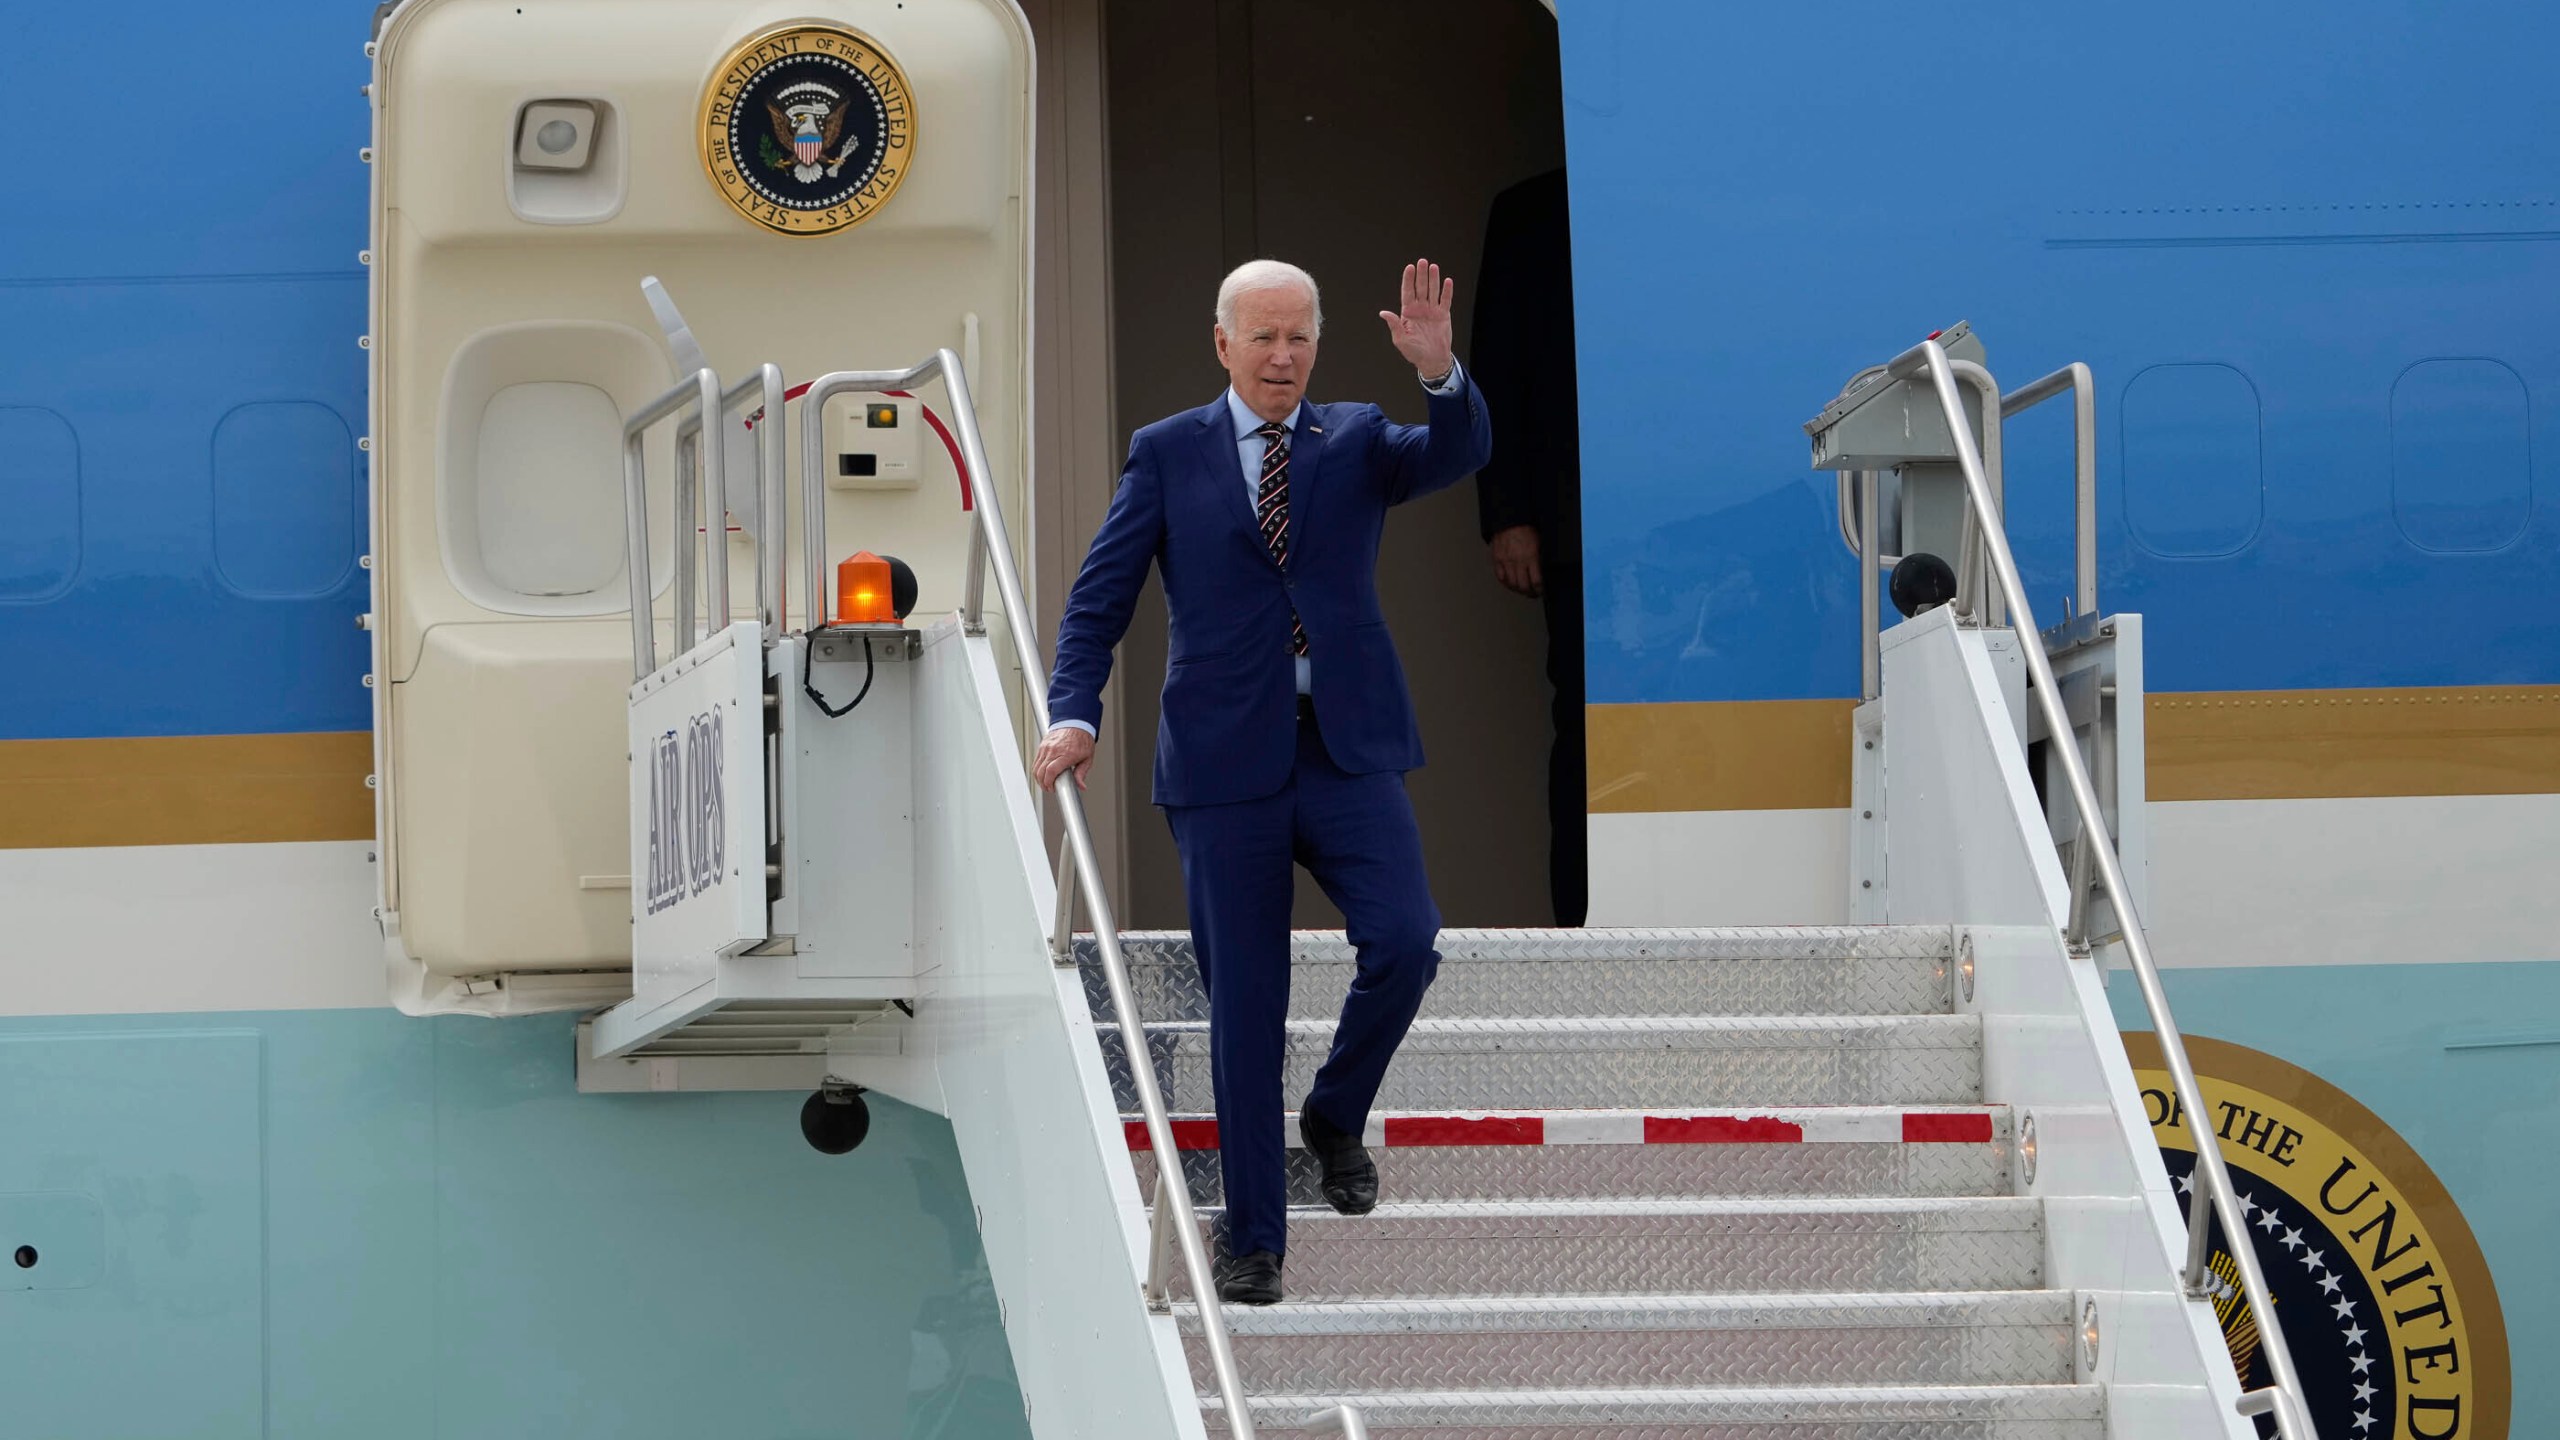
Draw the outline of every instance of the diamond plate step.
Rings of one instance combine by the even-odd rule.
[[[1450,1110],[1575,1106],[1646,1108],[1671,1106],[1965,1104],[1981,1100],[1979,1021],[1971,1015],[1601,1019],[1421,1020],[1407,1034],[1375,1103],[1384,1108]],[[1167,1107],[1178,1112],[1214,1110],[1206,1022],[1151,1022],[1146,1028]],[[1332,1041],[1333,1021],[1289,1021],[1282,1093],[1294,1099],[1305,1094]],[[1138,1108],[1122,1038],[1114,1027],[1098,1032],[1117,1102],[1124,1113]]]
[[[1508,1111],[1472,1115],[1373,1114],[1368,1137],[1389,1197],[1401,1201],[1646,1198],[1655,1196],[1782,1195],[1950,1196],[2002,1194],[2010,1189],[2011,1112],[2005,1106],[1926,1108],[1758,1108],[1659,1116],[1633,1111]],[[1175,1132],[1192,1195],[1203,1205],[1223,1203],[1223,1184],[1213,1116],[1176,1115]],[[1285,1127],[1290,1203],[1321,1205],[1320,1166],[1298,1143],[1294,1117]],[[1143,1194],[1152,1194],[1156,1165],[1141,1122],[1132,1114],[1123,1118]]]
[[[1947,976],[1953,933],[1947,928],[1875,926],[1676,930],[1446,930],[1438,940],[1443,962],[1423,1005],[1424,1017],[1896,1014],[1947,1013],[1952,1005]],[[1154,1020],[1207,1020],[1208,1010],[1188,932],[1131,932],[1122,939],[1139,1013]],[[1353,951],[1340,931],[1298,932],[1292,946],[1291,1018],[1333,1018],[1355,971]],[[1089,1002],[1097,1020],[1111,1017],[1095,942],[1084,936],[1075,944]]]
[[[1256,1424],[1278,1431],[1323,1408],[1346,1402],[1362,1410],[1374,1440],[1731,1440],[2106,1440],[2104,1388],[2093,1385],[2044,1386],[1458,1391],[1256,1396],[1251,1402]],[[1212,1434],[1225,1433],[1217,1396],[1206,1395],[1201,1403]]]
[[[2026,1196],[1936,1199],[1697,1199],[1432,1203],[1383,1203],[1367,1216],[1345,1217],[1326,1209],[1292,1209],[1283,1286],[1299,1301],[1410,1297],[2028,1290],[2042,1286],[2042,1203]]]
[[[1893,1295],[1696,1296],[1380,1301],[1229,1308],[1227,1315],[1248,1386],[1253,1392],[1314,1393],[1434,1388],[1454,1377],[1497,1377],[1509,1388],[1927,1384],[2069,1384],[2073,1295],[2063,1291]],[[1198,1389],[1216,1390],[1195,1306],[1176,1308]]]

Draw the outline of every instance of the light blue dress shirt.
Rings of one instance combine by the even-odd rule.
[[[1246,491],[1249,511],[1258,511],[1261,471],[1268,443],[1257,432],[1265,421],[1247,406],[1230,386],[1224,398],[1234,426],[1239,465]],[[1427,393],[1444,396],[1455,393],[1463,383],[1460,365],[1454,362],[1439,384],[1423,384]],[[1295,691],[1302,696],[1311,694],[1311,655],[1289,656],[1295,667]],[[1288,431],[1293,449],[1309,408],[1304,400],[1283,423]],[[1072,727],[1094,735],[1094,728],[1080,720],[1062,719],[1052,729]]]

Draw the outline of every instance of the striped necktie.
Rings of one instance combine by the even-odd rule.
[[[1278,422],[1263,423],[1254,433],[1267,441],[1257,493],[1256,509],[1259,528],[1273,559],[1285,568],[1288,559],[1289,535],[1288,467],[1289,461],[1288,429]],[[1291,655],[1306,656],[1309,647],[1303,624],[1292,610]]]

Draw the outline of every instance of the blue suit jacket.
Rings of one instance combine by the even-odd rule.
[[[1271,795],[1288,782],[1294,762],[1297,724],[1290,619],[1294,609],[1308,633],[1311,682],[1323,740],[1335,763],[1353,773],[1411,770],[1424,759],[1404,676],[1380,608],[1374,579],[1387,508],[1447,487],[1483,464],[1491,453],[1490,425],[1482,398],[1469,377],[1451,396],[1430,396],[1427,426],[1396,425],[1372,404],[1304,405],[1290,463],[1290,560],[1285,569],[1273,560],[1255,524],[1225,396],[1137,431],[1116,495],[1067,600],[1049,693],[1050,717],[1100,724],[1102,688],[1152,564],[1162,573],[1170,617],[1170,639],[1154,770],[1154,803],[1171,806],[1223,804]]]

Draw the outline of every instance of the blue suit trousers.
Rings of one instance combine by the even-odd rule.
[[[1342,913],[1358,961],[1328,1056],[1302,1103],[1345,1134],[1361,1135],[1386,1070],[1437,970],[1440,915],[1430,895],[1420,839],[1401,771],[1349,774],[1332,761],[1314,719],[1300,719],[1291,779],[1273,795],[1233,803],[1165,808],[1182,861],[1195,948],[1211,1007],[1211,1052],[1231,1255],[1286,1251],[1286,1191],[1283,1075],[1289,1005],[1293,865],[1304,865]]]

